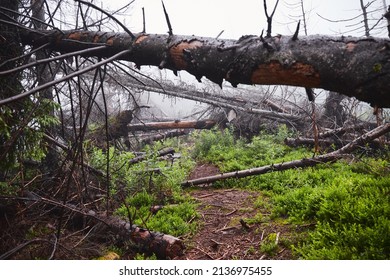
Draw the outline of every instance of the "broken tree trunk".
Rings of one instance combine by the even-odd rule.
[[[147,254],[154,254],[160,259],[173,259],[176,257],[182,256],[185,248],[183,241],[176,237],[157,232],[147,230],[134,225],[131,227],[129,223],[114,217],[105,220],[106,224],[120,236],[124,241],[129,239],[141,247],[141,250]]]
[[[125,51],[119,57],[111,58],[132,61],[138,66],[145,65],[152,65],[157,66],[161,69],[166,68],[174,71],[185,70],[193,75],[200,81],[203,76],[222,86],[223,79],[228,81],[234,86],[241,84],[287,85],[314,88],[321,88],[347,95],[380,107],[390,107],[390,95],[388,89],[388,82],[390,78],[390,40],[382,38],[367,38],[312,36],[297,38],[293,36],[260,37],[255,35],[249,35],[243,36],[237,40],[226,40],[204,37],[139,33],[134,36],[124,33],[97,32],[77,30],[64,31],[56,30],[46,30],[37,31],[22,27],[19,32],[24,45],[42,46],[49,42],[51,50],[66,53],[87,49],[99,45],[106,46],[106,48],[89,52],[87,56],[111,57]],[[6,100],[12,103],[15,99]]]
[[[216,122],[212,120],[196,121],[184,121],[176,120],[178,121],[168,122],[155,122],[149,123],[131,124],[127,126],[128,130],[131,131],[147,131],[151,130],[168,129],[183,129],[187,128],[202,129],[210,129],[216,125]]]
[[[126,241],[130,240],[139,246],[142,251],[148,254],[155,254],[160,259],[171,259],[183,255],[185,247],[182,240],[173,236],[148,230],[129,223],[115,216],[106,216],[97,214],[95,211],[76,207],[73,205],[69,205],[50,199],[38,195],[34,193],[29,193],[27,197],[9,197],[1,196],[0,199],[5,200],[12,200],[31,201],[35,203],[43,203],[62,208],[66,210],[90,219],[88,221],[107,228],[116,234],[116,237],[122,241]]]
[[[390,123],[378,127],[361,136],[339,149],[330,153],[314,157],[282,163],[269,165],[261,167],[238,171],[223,173],[218,175],[195,179],[186,181],[181,184],[185,187],[196,185],[209,184],[221,180],[232,178],[242,178],[250,176],[263,174],[275,171],[281,171],[294,168],[300,168],[313,166],[324,163],[332,162],[341,158],[354,150],[360,146],[362,146],[387,133],[390,132]]]

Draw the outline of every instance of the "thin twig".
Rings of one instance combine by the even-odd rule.
[[[162,4],[165,16],[169,31],[168,32],[168,33],[171,37],[173,34],[173,32],[169,17],[168,13],[167,12],[163,1],[162,0]]]
[[[146,21],[145,16],[145,10],[143,6],[142,8],[143,22],[143,28],[142,33],[145,33],[146,31],[146,24],[145,19]]]
[[[99,47],[90,48],[85,50],[77,51],[69,53],[64,54],[50,58],[38,60],[37,61],[14,68],[4,71],[0,72],[0,76],[10,74],[14,72],[20,71],[30,67],[36,66],[45,63],[47,63],[65,58],[66,58],[77,55],[81,55],[81,54],[90,52],[100,50],[107,48],[107,46],[97,46]],[[50,43],[46,43],[48,44],[43,45],[43,47],[47,47]],[[36,51],[38,50],[33,50]]]

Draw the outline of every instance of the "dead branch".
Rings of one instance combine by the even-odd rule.
[[[130,35],[131,38],[134,39],[136,38],[134,34],[119,20],[111,14],[108,12],[91,3],[85,1],[79,0],[73,0],[75,1],[83,4],[93,8],[101,12],[107,16],[111,19],[115,21],[118,25],[120,25],[127,34]]]
[[[359,124],[351,126],[346,126],[332,130],[327,131],[319,134],[319,138],[320,138],[335,137],[333,136],[339,137],[347,132],[354,131],[358,131],[365,127],[367,125],[363,123],[362,123],[360,124]]]
[[[88,67],[82,69],[78,71],[72,73],[61,78],[44,84],[22,93],[16,95],[11,97],[0,100],[0,106],[12,103],[19,100],[31,95],[32,95],[40,91],[48,88],[57,84],[71,79],[89,71],[91,71],[116,59],[117,59],[130,52],[130,50],[125,50],[107,59],[101,61]]]
[[[59,142],[53,138],[46,134],[44,134],[43,137],[45,140],[58,147],[62,149],[63,151],[68,152],[70,151],[70,148],[67,146]],[[104,173],[101,171],[83,162],[82,165],[88,169],[90,171],[95,174],[99,176],[104,176]]]
[[[277,1],[271,14],[271,15],[268,14],[267,5],[267,1],[265,0],[263,0],[265,14],[267,19],[267,37],[271,37],[272,29],[272,20],[274,15],[279,2],[279,0],[277,0]]]

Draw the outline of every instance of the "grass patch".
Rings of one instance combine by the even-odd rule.
[[[297,258],[310,259],[390,259],[390,253],[390,164],[390,156],[388,152],[383,152],[372,157],[362,157],[356,162],[339,161],[333,164],[325,164],[310,168],[289,170],[239,179],[230,179],[216,184],[227,187],[239,187],[261,192],[261,194],[254,204],[255,208],[259,209],[265,208],[272,211],[271,219],[279,224],[280,219],[293,225],[313,224],[314,226],[303,232],[301,237],[295,239],[300,241],[291,245]],[[228,130],[215,132],[205,131],[198,135],[199,139],[196,143],[195,156],[199,159],[207,161],[218,165],[223,172],[239,170],[298,159],[312,157],[311,151],[300,148],[295,150],[285,146],[280,139],[289,133],[283,128],[275,135],[260,135],[248,141],[234,139]],[[270,255],[277,246],[271,241],[269,237],[261,246],[259,250]],[[250,221],[254,223],[261,221],[260,215]],[[209,138],[213,140],[207,143],[207,150],[205,143]]]

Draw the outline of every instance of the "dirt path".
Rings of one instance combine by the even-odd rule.
[[[292,259],[291,252],[287,247],[291,234],[290,227],[270,221],[269,214],[265,208],[256,207],[255,202],[258,198],[262,199],[261,193],[237,189],[214,189],[211,187],[201,187],[191,191],[191,195],[199,202],[199,206],[198,210],[201,216],[201,225],[199,230],[196,235],[187,241],[187,249],[184,256],[180,259],[239,259],[243,260],[256,259]],[[201,177],[218,173],[218,168],[207,165],[201,165],[196,168],[191,178]]]

